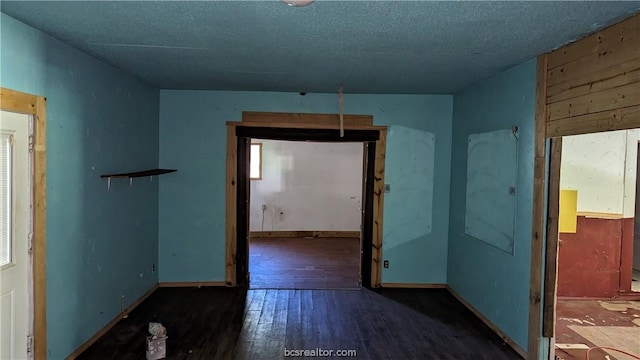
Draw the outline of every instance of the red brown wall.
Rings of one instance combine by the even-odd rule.
[[[632,249],[633,243],[633,219],[606,219],[578,216],[576,233],[561,233],[560,237],[558,261],[558,296],[611,298],[616,297],[623,291],[629,291],[631,284]],[[621,289],[621,280],[625,287]]]
[[[631,292],[631,291],[633,260],[634,229],[634,228],[634,218],[623,218],[623,225],[621,251],[621,263],[620,270],[621,268],[620,291],[623,292]]]

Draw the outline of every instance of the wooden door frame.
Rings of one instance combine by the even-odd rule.
[[[338,114],[269,113],[244,112],[242,122],[227,122],[226,201],[226,244],[225,267],[225,281],[228,286],[237,286],[237,227],[237,199],[238,161],[237,157],[238,141],[236,134],[236,127],[267,127],[284,131],[284,129],[316,130],[339,129]],[[382,232],[384,189],[384,182],[386,143],[386,126],[372,126],[372,116],[360,115],[344,115],[344,130],[373,130],[378,132],[378,139],[375,143],[375,160],[373,168],[373,194],[371,262],[371,287],[380,287],[381,277]]]
[[[557,280],[558,224],[560,167],[562,143],[561,138],[564,136],[640,128],[640,114],[636,112],[625,113],[618,110],[609,111],[604,114],[597,114],[600,118],[594,118],[590,115],[579,118],[573,118],[550,122],[547,99],[548,53],[537,57],[535,128],[534,145],[533,218],[532,227],[529,308],[527,360],[538,360],[540,355],[540,344],[543,337],[551,338],[549,357],[554,355],[553,341],[555,324],[555,311]]]
[[[558,248],[560,243],[559,234],[559,211],[560,183],[562,144],[562,137],[554,137],[550,138],[549,149],[549,161],[547,203],[546,245],[544,259],[545,257],[545,273],[543,281],[543,294],[544,298],[542,326],[542,336],[550,338],[555,337],[555,328],[556,322],[555,313],[557,294]]]
[[[46,321],[46,98],[3,88],[0,88],[0,110],[30,115],[33,119],[33,177],[32,181],[33,209],[33,237],[32,241],[33,261],[32,275],[33,279],[31,293],[33,300],[33,328],[34,334],[33,353],[34,359],[45,359],[47,342]]]
[[[545,236],[545,223],[546,187],[546,148],[548,107],[546,103],[547,77],[547,55],[545,54],[537,58],[536,79],[536,92],[534,138],[534,168],[533,191],[532,227],[531,248],[530,273],[529,310],[527,360],[538,360],[540,351],[542,312],[542,301],[547,299],[543,299],[542,286],[543,243]]]
[[[360,237],[361,252],[359,269],[362,276],[358,281],[364,287],[371,288],[372,237],[373,219],[373,191],[375,155],[375,143],[379,138],[379,130],[345,130],[342,138],[337,129],[298,129],[284,128],[276,129],[269,127],[245,127],[240,125],[235,127],[238,144],[237,156],[238,166],[236,196],[237,211],[236,228],[236,283],[240,286],[249,286],[249,266],[250,236],[249,220],[250,200],[250,144],[253,139],[260,139],[294,141],[313,141],[343,143],[353,143],[364,142],[368,143],[365,164],[366,170],[365,177],[361,178],[362,187],[365,191],[365,197],[362,202],[364,206],[364,215]]]

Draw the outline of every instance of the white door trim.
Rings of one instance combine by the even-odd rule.
[[[33,335],[32,350],[30,357],[37,359],[47,359],[46,292],[46,98],[0,87],[0,110],[8,111],[30,115],[30,124],[29,131],[32,135],[30,161],[31,201],[32,207],[30,213],[32,239],[31,265],[29,269],[32,273],[29,277],[31,282],[30,306],[31,317],[29,324]]]
[[[3,275],[3,280],[10,280],[7,287],[3,288],[3,292],[11,290],[13,301],[16,307],[11,309],[16,315],[11,315],[11,332],[18,331],[11,336],[11,357],[16,356],[20,358],[25,357],[30,360],[34,358],[32,340],[34,328],[33,254],[30,248],[33,231],[34,181],[32,141],[33,137],[33,115],[5,110],[0,110],[1,114],[0,123],[0,132],[9,136],[12,150],[10,154],[10,195],[11,220],[10,234],[11,238],[10,245],[11,262],[2,267]]]

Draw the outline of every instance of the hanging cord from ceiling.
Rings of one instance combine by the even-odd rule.
[[[341,85],[338,91],[339,110],[340,128],[340,137],[344,137],[344,128],[343,109],[343,92],[342,87]]]

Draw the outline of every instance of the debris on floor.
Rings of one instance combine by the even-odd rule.
[[[166,335],[166,328],[160,323],[150,322],[149,325],[149,331],[150,335],[157,337],[167,336]]]
[[[640,359],[640,320],[640,301],[612,300],[596,300],[558,299],[557,306],[556,333],[556,359],[567,360],[623,360]]]
[[[146,360],[153,360],[164,359],[166,356],[166,348],[167,330],[161,323],[149,322],[149,334],[146,340]]]

